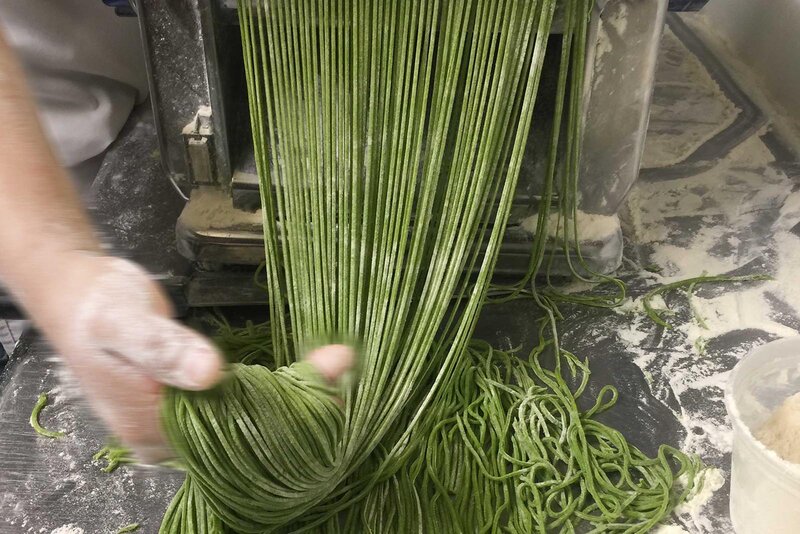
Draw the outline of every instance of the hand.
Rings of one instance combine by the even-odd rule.
[[[142,269],[129,261],[103,256],[74,188],[54,157],[37,120],[37,114],[21,68],[0,34],[0,144],[0,277],[73,371],[90,401],[111,430],[144,461],[155,461],[169,453],[159,423],[160,404],[165,384],[187,389],[203,389],[212,386],[222,375],[223,360],[209,341],[171,319],[170,301]],[[335,377],[352,362],[352,353],[340,348],[316,350],[309,358],[329,380]]]
[[[211,342],[199,334],[171,319],[172,308],[162,290],[140,266],[123,259],[85,254],[77,254],[62,261],[57,287],[49,298],[48,313],[43,317],[32,317],[39,323],[78,381],[82,391],[112,433],[133,450],[139,460],[152,463],[167,458],[170,452],[160,426],[160,409],[165,384],[192,391],[210,388],[222,377],[223,359]]]
[[[85,254],[77,254],[63,260],[57,288],[49,296],[48,313],[36,318],[78,380],[82,390],[111,432],[133,451],[139,461],[155,462],[169,458],[170,451],[160,426],[160,410],[165,384],[190,391],[211,388],[223,375],[223,358],[209,340],[171,319],[172,307],[159,286],[136,264],[123,259]],[[306,358],[328,381],[334,381],[352,366],[354,356],[351,348],[343,345],[330,345],[313,350]]]

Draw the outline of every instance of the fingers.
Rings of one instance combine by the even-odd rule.
[[[336,380],[353,366],[355,356],[352,348],[345,345],[328,345],[316,349],[308,354],[306,361],[312,364],[325,379],[331,382]]]
[[[109,431],[134,451],[136,458],[144,462],[155,462],[170,457],[171,453],[161,428],[160,414],[165,385],[194,390],[209,388],[222,377],[224,361],[214,345],[201,335],[171,319],[171,305],[161,289],[142,268],[126,260],[97,256],[88,256],[65,271],[63,291],[54,297],[47,333],[80,383],[82,389],[94,410],[105,421]]]
[[[222,376],[224,360],[209,340],[169,318],[170,308],[169,302],[159,287],[141,267],[122,259],[106,258],[98,268],[98,273],[85,282],[90,289],[81,300],[80,308],[76,313],[74,332],[76,347],[89,347],[127,362],[159,382],[183,389],[200,390],[212,387]]]
[[[160,415],[164,386],[144,373],[124,362],[90,351],[80,360],[71,366],[71,371],[79,381],[83,394],[90,403],[94,412],[106,423],[108,432],[132,450],[136,458],[146,463],[154,463],[174,456],[161,429]]]
[[[153,315],[141,317],[126,323],[118,323],[97,338],[101,340],[101,349],[124,360],[143,370],[150,376],[161,383],[188,390],[201,390],[210,388],[222,378],[224,361],[216,348],[204,337],[168,318]]]

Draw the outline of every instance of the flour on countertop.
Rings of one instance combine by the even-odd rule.
[[[182,474],[175,472],[176,476],[150,477],[136,471],[140,468],[122,466],[113,473],[103,473],[101,464],[92,460],[92,455],[105,444],[101,423],[92,416],[84,400],[69,396],[69,388],[56,382],[56,377],[63,378],[62,367],[55,365],[47,350],[30,351],[35,356],[18,362],[16,372],[32,379],[18,382],[19,395],[5,398],[19,407],[12,408],[13,413],[30,413],[39,392],[49,392],[48,403],[41,415],[42,424],[47,428],[67,432],[62,439],[50,439],[35,435],[25,421],[21,428],[32,434],[28,455],[37,468],[25,471],[14,484],[0,492],[0,531],[39,534],[51,533],[70,534],[115,532],[120,526],[140,521],[146,529],[149,522],[160,519],[162,503],[168,502],[178,488]]]
[[[800,155],[800,131],[795,120],[795,109],[787,109],[772,96],[763,79],[749,64],[750,58],[738,52],[733,45],[717,32],[716,21],[704,11],[688,16],[681,16],[681,20],[698,36],[715,57],[725,58],[725,67],[727,71],[739,86],[764,114],[768,116],[775,129],[788,143],[796,155]]]
[[[663,168],[683,162],[698,148],[731,125],[740,112],[722,91],[717,83],[713,80],[697,57],[687,50],[677,37],[667,28],[662,39],[655,88],[656,97],[651,105],[649,126],[642,164],[643,168]]]
[[[774,275],[776,283],[772,289],[782,300],[793,308],[796,314],[800,315],[800,237],[788,231],[778,230],[773,237],[775,251],[778,256],[778,269]],[[800,217],[794,218],[795,224],[800,221]]]
[[[758,135],[754,135],[707,170],[681,179],[641,182],[635,187],[629,198],[629,223],[638,243],[655,243],[663,247],[674,247],[673,237],[675,224],[684,218],[702,216],[704,225],[700,230],[705,233],[697,236],[698,242],[691,247],[693,254],[684,259],[683,251],[690,247],[664,248],[662,259],[668,262],[692,262],[678,265],[685,276],[687,269],[708,270],[707,260],[730,263],[740,259],[750,259],[764,250],[764,243],[736,242],[724,243],[727,238],[739,238],[740,231],[752,224],[765,224],[762,218],[765,210],[779,210],[792,191],[794,184],[782,171],[771,165],[773,160],[768,149]],[[700,248],[706,255],[696,255]]]
[[[697,481],[700,485],[690,497],[688,501],[677,508],[675,512],[678,516],[688,517],[694,527],[702,527],[706,532],[713,532],[713,526],[708,520],[705,513],[705,507],[713,496],[725,483],[725,477],[720,469],[711,467],[704,470],[697,476]]]
[[[635,362],[646,372],[660,371],[669,377],[669,387],[654,385],[654,394],[663,401],[692,389],[721,397],[730,368],[718,366],[703,354],[709,340],[740,330],[756,330],[773,337],[797,335],[797,325],[786,319],[786,310],[776,309],[776,299],[788,305],[792,311],[800,313],[800,238],[789,232],[800,220],[800,195],[791,192],[794,184],[783,172],[771,165],[773,157],[758,136],[753,136],[707,171],[681,179],[638,183],[630,197],[625,225],[632,240],[649,253],[649,259],[664,269],[661,275],[650,275],[649,284],[667,283],[705,274],[724,274],[765,258],[774,258],[774,268],[754,268],[747,272],[770,274],[776,279],[772,282],[756,282],[728,288],[721,292],[698,292],[691,300],[693,311],[691,319],[675,322],[672,334],[682,336],[684,351],[665,355],[641,346],[654,331],[654,324],[642,312],[640,299],[627,301],[618,311],[633,314],[628,324],[618,331],[618,337],[633,354]],[[676,415],[687,428],[689,451],[703,455],[711,450],[730,451],[730,431],[724,418],[682,412]],[[682,228],[691,217],[699,221],[700,227],[692,232]],[[739,359],[750,349],[742,347],[738,353],[728,355]],[[665,309],[666,302],[653,300],[654,309]],[[689,302],[685,294],[677,294],[672,301]],[[766,237],[757,239],[741,237],[759,233]]]
[[[581,242],[594,242],[605,241],[620,231],[620,221],[617,215],[612,216],[587,213],[579,210],[576,215],[578,237]],[[553,238],[559,238],[564,235],[565,225],[567,225],[568,235],[572,236],[572,221],[561,218],[558,212],[549,214],[547,225],[548,237]],[[531,235],[535,235],[538,225],[538,215],[532,215],[520,221],[520,226]]]
[[[724,391],[733,365],[755,346],[777,338],[797,335],[800,326],[800,187],[763,141],[768,130],[762,128],[717,160],[703,162],[681,174],[646,177],[635,184],[621,218],[626,237],[634,244],[636,260],[643,265],[655,264],[662,270],[657,274],[637,270],[641,290],[705,274],[769,274],[775,280],[729,285],[698,286],[691,299],[682,291],[674,291],[653,299],[651,304],[673,328],[661,329],[644,313],[641,295],[628,299],[616,312],[627,318],[616,330],[616,338],[642,372],[654,397],[670,410],[686,431],[680,449],[698,455],[709,467],[702,475],[705,479],[701,490],[676,511],[677,523],[656,528],[658,534],[718,533],[730,525],[723,519],[721,525],[708,511],[713,502],[727,498],[718,494],[726,479],[719,467],[729,465],[733,431],[724,405]],[[692,77],[709,83],[693,90],[710,120],[704,127],[700,115],[694,137],[670,138],[669,114],[692,113],[691,108],[653,110],[644,167],[674,165],[732,122],[739,113],[709,76]],[[676,91],[675,96],[685,93],[681,80],[692,65],[676,58],[674,66],[659,67],[659,87]],[[669,54],[674,36],[668,32],[665,38]],[[663,131],[659,132],[659,119],[664,119]]]

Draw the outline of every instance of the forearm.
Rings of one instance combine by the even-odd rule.
[[[36,293],[53,291],[46,281],[59,277],[59,263],[69,263],[69,259],[82,251],[98,251],[98,245],[79,198],[64,170],[60,167],[42,131],[33,102],[26,85],[24,74],[13,53],[0,33],[0,280],[13,291],[25,307],[36,307],[36,302],[43,302]],[[35,314],[38,310],[28,310]]]

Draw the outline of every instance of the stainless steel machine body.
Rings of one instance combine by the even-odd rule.
[[[163,165],[171,180],[189,200],[175,227],[179,253],[206,267],[258,264],[264,258],[258,188],[250,132],[238,21],[234,0],[182,0],[178,2],[139,0],[137,6],[147,59],[151,93]],[[579,228],[584,256],[595,271],[612,272],[621,262],[622,236],[616,215],[638,174],[648,119],[658,47],[668,5],[667,0],[598,0],[594,12],[588,57],[583,158],[581,163]],[[498,264],[499,274],[521,274],[527,269],[539,191],[544,169],[543,145],[551,111],[545,106],[540,107],[530,137],[512,213]],[[554,34],[543,74],[542,92],[554,91],[558,38]]]

